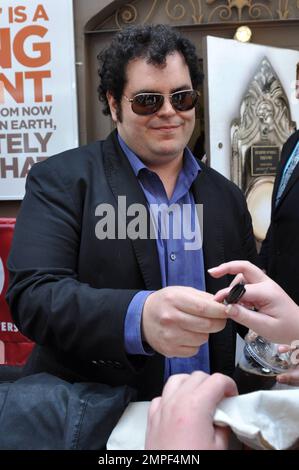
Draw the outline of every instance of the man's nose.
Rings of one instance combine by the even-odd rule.
[[[171,103],[170,98],[169,96],[164,96],[164,101],[162,107],[158,110],[158,114],[161,115],[172,115],[176,113],[176,112]]]

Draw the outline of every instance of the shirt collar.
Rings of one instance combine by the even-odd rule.
[[[201,168],[195,157],[193,155],[190,149],[187,146],[184,151],[184,161],[182,170],[184,175],[186,179],[190,181],[190,185],[194,181],[197,176],[199,171],[201,171]],[[147,167],[140,159],[128,146],[119,134],[118,135],[119,144],[127,157],[136,177],[138,177],[140,172],[145,169],[147,172],[151,171]]]
[[[139,173],[141,170],[146,169],[149,171],[145,164],[138,158],[138,157],[128,146],[124,141],[118,133],[118,137],[119,143],[131,166],[133,170],[136,177],[138,177]]]

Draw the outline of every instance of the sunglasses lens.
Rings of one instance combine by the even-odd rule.
[[[136,114],[141,115],[148,115],[153,114],[158,111],[161,107],[163,103],[164,99],[163,95],[155,94],[147,94],[145,93],[137,95],[133,98],[132,105],[132,109]]]
[[[156,113],[162,106],[164,102],[164,97],[162,94],[148,93],[141,93],[134,96],[131,104],[133,112],[139,115],[150,115]],[[170,97],[171,103],[174,109],[178,111],[187,111],[193,109],[197,103],[198,99],[198,93],[194,90],[187,90],[173,93]]]
[[[194,90],[188,90],[186,91],[178,92],[173,94],[171,100],[171,102],[174,108],[179,111],[185,111],[190,110],[196,106],[198,99],[198,93]]]

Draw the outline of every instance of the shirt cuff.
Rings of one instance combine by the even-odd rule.
[[[128,307],[125,322],[124,334],[125,338],[125,348],[127,353],[137,355],[137,354],[146,355],[153,355],[154,351],[150,347],[145,345],[142,340],[141,331],[141,318],[144,304],[148,296],[155,291],[140,291],[133,297]]]

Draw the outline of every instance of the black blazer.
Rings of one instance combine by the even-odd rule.
[[[117,196],[127,196],[127,206],[133,203],[147,204],[144,195],[127,159],[121,149],[114,131],[107,140],[62,153],[34,166],[27,179],[26,194],[17,220],[12,248],[8,263],[11,279],[7,297],[14,319],[22,332],[38,344],[28,364],[27,373],[45,371],[69,380],[96,381],[112,385],[127,384],[135,386],[139,391],[139,399],[149,399],[161,392],[163,381],[164,358],[158,354],[149,357],[127,355],[124,346],[124,321],[128,305],[138,290],[155,290],[161,288],[161,277],[155,240],[130,239],[100,240],[95,236],[95,227],[100,218],[95,215],[99,203],[110,203],[116,210]],[[257,261],[250,217],[243,196],[238,188],[221,175],[200,163],[202,169],[192,188],[196,203],[203,203],[203,248],[206,269],[232,259],[247,259]],[[234,368],[235,324],[228,322],[226,329],[210,337],[211,370],[231,374]],[[214,293],[228,284],[229,278],[214,280],[208,274],[206,278],[207,291]]]
[[[299,165],[296,166],[276,208],[275,201],[279,185],[285,165],[299,139],[299,130],[290,136],[290,137],[282,148],[281,159],[277,172],[272,197],[272,209],[271,222],[265,239],[262,245],[260,255],[260,264],[275,281],[279,283],[294,300],[299,305]]]

